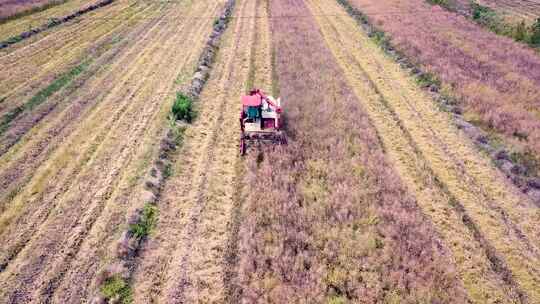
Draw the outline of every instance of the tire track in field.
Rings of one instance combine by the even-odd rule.
[[[254,0],[237,2],[235,23],[230,25],[229,30],[223,38],[222,46],[211,77],[200,98],[200,113],[196,122],[186,132],[186,137],[176,164],[175,175],[169,179],[162,194],[160,205],[160,218],[154,234],[144,248],[134,277],[135,301],[140,303],[165,302],[191,303],[196,302],[223,302],[227,292],[224,280],[228,267],[226,256],[226,249],[230,240],[235,211],[238,205],[235,201],[238,161],[238,122],[239,100],[249,76],[250,59],[256,19],[240,17],[251,16],[256,12],[257,4]]]
[[[169,58],[176,53],[176,60],[184,60],[183,54],[177,52],[175,46],[184,43],[184,48],[188,49],[192,36],[203,36],[200,31],[193,31],[192,28],[178,29],[171,26],[168,30],[171,33],[164,35],[172,37],[166,40],[167,42],[157,46],[157,52],[150,52],[149,56],[159,65],[154,69],[147,65],[141,64],[137,66],[149,72],[145,72],[151,75],[156,73],[151,71],[159,71],[165,69],[170,81],[163,82],[161,77],[154,77],[155,84],[150,85],[146,85],[144,92],[139,93],[136,99],[131,101],[133,105],[125,111],[130,114],[122,116],[122,124],[114,128],[114,133],[106,136],[103,140],[108,140],[108,144],[103,144],[96,148],[98,150],[95,157],[89,161],[88,167],[94,170],[85,170],[90,172],[80,174],[77,181],[84,188],[79,190],[71,188],[71,195],[72,199],[82,200],[86,203],[85,197],[89,196],[88,203],[91,203],[83,219],[76,226],[72,226],[70,230],[75,232],[61,251],[68,257],[77,252],[78,248],[77,243],[81,241],[86,232],[86,230],[90,228],[102,209],[100,206],[104,201],[101,197],[105,197],[106,200],[114,189],[114,182],[119,174],[121,169],[130,159],[129,155],[137,144],[136,139],[141,135],[140,132],[144,131],[147,123],[151,121],[150,117],[155,113],[156,107],[143,106],[155,91],[165,91],[165,86],[171,86],[176,75],[177,70],[176,66],[168,66],[168,62],[162,60],[162,58]],[[211,9],[206,5],[203,4],[198,6],[198,10],[193,10],[194,14],[200,15],[206,12],[210,14],[215,11],[216,4]],[[69,198],[62,199],[63,203],[61,207],[66,207],[62,210],[67,214],[71,212],[76,216],[77,209],[83,206],[69,208],[64,205],[69,205]],[[49,222],[56,222],[65,225],[66,220],[59,220],[53,219],[47,221],[49,229],[55,232],[58,225],[54,225]],[[48,282],[54,282],[56,278],[47,278],[52,275],[59,269],[53,269],[48,273],[42,274],[43,281]],[[120,148],[114,147],[114,142],[125,137],[129,137],[123,141],[130,145],[120,145]],[[202,18],[198,23],[205,24],[209,29],[212,18]],[[139,107],[143,113],[147,112],[147,119],[140,119],[137,110]],[[91,182],[81,183],[84,180],[92,180],[91,175],[98,179],[95,184]],[[180,20],[180,15],[177,14],[172,16],[172,20]],[[111,157],[119,155],[118,160],[111,162]],[[61,257],[57,261],[60,266],[64,265]],[[41,238],[45,239],[44,234],[36,238],[41,242]],[[104,173],[109,174],[109,178],[103,177]],[[88,194],[84,190],[81,194],[80,191],[86,189],[90,190]],[[161,44],[160,40],[156,40],[155,44]],[[32,281],[37,279],[33,276],[31,276]],[[48,292],[49,285],[44,290]],[[105,152],[101,150],[110,150],[110,152]],[[161,101],[161,98],[157,98],[156,101]],[[155,102],[157,106],[161,102]],[[75,245],[71,246],[70,241]],[[139,118],[141,122],[136,122]],[[25,260],[24,264],[29,264]],[[81,229],[80,233],[76,230]],[[57,240],[52,242],[56,244]],[[28,253],[29,249],[24,252]]]
[[[426,213],[432,218],[440,233],[453,251],[464,282],[471,297],[480,302],[494,297],[506,302],[536,300],[539,283],[538,244],[538,234],[533,228],[538,221],[535,217],[536,210],[532,204],[517,193],[491,165],[488,161],[479,156],[472,146],[448,121],[444,114],[438,113],[432,102],[408,81],[405,74],[399,70],[399,66],[381,55],[376,45],[358,32],[354,32],[354,20],[344,18],[327,18],[316,16],[327,41],[360,99],[365,102],[367,109],[400,173],[417,195],[419,203]],[[339,10],[326,4],[324,12]],[[323,9],[311,4],[315,15]]]
[[[228,303],[237,303],[240,299],[241,290],[238,284],[239,242],[239,236],[240,226],[243,220],[242,209],[249,188],[243,182],[246,171],[244,162],[240,162],[236,164],[234,183],[236,190],[233,195],[234,204],[232,208],[231,217],[229,228],[229,235],[224,254],[225,266],[225,270],[223,274],[223,282],[225,293],[223,302]],[[275,85],[273,77],[272,48],[272,44],[269,15],[270,11],[269,0],[257,0],[255,28],[250,61],[250,70],[245,89],[250,90],[254,88],[258,88],[269,94],[274,93],[272,89]]]

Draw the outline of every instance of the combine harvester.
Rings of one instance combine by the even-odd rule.
[[[260,89],[254,89],[247,95],[242,97],[242,110],[240,116],[241,137],[240,138],[240,154],[245,155],[248,147],[254,145],[259,145],[263,143],[280,144],[286,144],[286,139],[284,134],[281,130],[281,116],[282,110],[279,97],[277,100],[270,96],[266,96]]]

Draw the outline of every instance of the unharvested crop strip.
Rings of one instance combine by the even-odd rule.
[[[338,0],[338,3],[340,3],[362,27],[367,32],[370,37],[379,35],[381,32],[384,37],[384,33],[375,28],[369,23],[367,18],[359,11],[348,3],[347,0]],[[412,63],[408,63],[407,59],[395,51],[388,40],[384,39],[379,45],[387,54],[391,55],[391,58],[398,61],[403,68],[403,61],[407,62],[405,67],[413,69],[412,74],[417,78],[420,83],[427,74],[414,67]],[[442,142],[439,138],[440,143],[459,167],[458,169],[464,173],[464,170],[462,162],[458,160],[454,154],[450,153],[451,150],[446,143]],[[436,94],[437,88],[434,89],[432,84],[429,88],[431,92],[429,93],[435,93],[435,100],[442,103],[443,106],[446,106],[448,101],[446,96],[440,94]],[[486,197],[489,202],[494,200],[489,195],[471,175],[469,179],[473,180],[476,188],[482,189],[480,194]],[[457,114],[453,116],[456,124],[459,129],[462,129],[464,121],[460,121],[460,116]],[[480,136],[473,139],[476,144],[485,149],[484,139]],[[498,150],[498,153],[493,153],[490,155],[494,158],[500,158],[497,156],[506,151]],[[495,208],[506,220],[507,216],[503,210],[499,208]],[[436,134],[432,127],[427,126],[428,130],[431,134]],[[518,235],[523,235],[516,226],[515,229]],[[422,115],[418,111],[414,111],[416,116]],[[414,107],[409,101],[408,104],[409,107]],[[470,133],[464,131],[467,135]],[[511,171],[515,171],[513,168]],[[512,181],[516,181],[513,178]]]
[[[387,164],[366,115],[355,100],[334,62],[312,20],[273,21],[278,59],[282,92],[287,101],[285,111],[290,121],[287,130],[290,144],[282,149],[264,151],[263,161],[258,165],[257,155],[250,155],[247,181],[253,190],[248,194],[245,221],[242,231],[242,263],[240,281],[243,287],[243,300],[247,303],[262,301],[279,303],[302,302],[304,298],[317,302],[363,302],[424,301],[424,291],[437,288],[417,277],[431,277],[433,268],[406,265],[425,264],[417,259],[442,260],[448,268],[436,268],[444,275],[447,285],[433,297],[442,302],[448,301],[445,291],[465,300],[459,285],[454,279],[444,246],[430,246],[435,242],[440,245],[429,224],[420,214],[413,200],[401,186],[399,179]],[[302,13],[307,10],[300,1],[273,1],[273,11],[281,12]],[[395,259],[385,259],[390,251]],[[417,246],[428,250],[423,252],[416,251]],[[313,56],[302,56],[311,50]],[[386,277],[389,272],[395,274],[392,278]]]
[[[523,292],[519,290],[515,281],[512,277],[511,272],[504,263],[495,250],[487,241],[483,236],[476,224],[470,217],[463,206],[453,194],[449,190],[443,182],[437,176],[433,170],[429,165],[422,152],[414,140],[410,132],[404,125],[399,116],[391,106],[366,71],[352,58],[349,59],[355,63],[355,69],[364,74],[364,80],[368,81],[368,85],[379,98],[380,102],[388,112],[392,119],[401,131],[407,142],[418,159],[421,163],[421,176],[425,183],[429,184],[428,180],[432,180],[442,193],[447,197],[450,204],[459,215],[464,225],[469,229],[476,240],[481,246],[488,259],[491,263],[491,266],[511,288],[514,291],[518,293],[521,299],[525,298]],[[377,132],[379,139],[383,135]]]
[[[91,5],[85,8],[68,15],[61,18],[57,18],[53,19],[49,22],[31,30],[27,31],[15,36],[13,36],[4,41],[0,41],[0,50],[8,47],[11,45],[19,42],[29,38],[42,32],[70,21],[71,20],[82,15],[108,5],[114,2],[116,0],[103,0],[96,4]]]
[[[434,2],[431,0],[427,0],[427,2],[433,5],[437,5],[450,12],[458,14],[465,17],[483,28],[488,30],[498,35],[507,37],[519,43],[522,43],[539,51],[540,51],[540,41],[533,41],[527,37],[538,35],[533,27],[529,27],[523,22],[523,28],[520,29],[521,24],[516,25],[506,22],[499,16],[497,12],[488,6],[483,5],[474,0],[467,4],[465,9],[459,9],[451,2]],[[475,10],[480,10],[484,11],[485,16],[475,17]],[[536,19],[538,23],[532,26],[536,25],[540,26],[540,19]],[[521,31],[521,36],[515,33]],[[533,14],[534,17],[538,18],[538,15]],[[536,29],[538,32],[540,29]]]
[[[503,279],[510,285],[516,285],[512,278],[509,271],[505,267],[501,260],[495,252],[493,248],[487,244],[481,237],[478,241],[484,247],[488,257],[492,263],[494,269],[501,273]],[[494,208],[500,213],[503,221],[515,234],[527,249],[533,254],[537,256],[537,253],[534,245],[530,244],[528,240],[523,236],[518,227],[512,222],[507,219],[507,215],[498,207]],[[473,188],[480,189],[480,195],[484,197],[484,200],[488,201],[488,208],[494,204],[493,200],[485,190],[476,182],[472,176],[465,174],[468,179],[473,181]],[[466,173],[462,167],[462,163],[458,160],[448,151],[449,149],[446,144],[439,139],[439,145],[443,147],[447,154],[457,166],[456,170],[457,170],[463,174]],[[471,220],[467,215],[463,220],[472,230],[473,235],[478,238],[480,236],[477,227],[471,227]],[[421,115],[410,102],[406,101],[416,115]],[[440,183],[439,179],[434,179],[443,191],[446,187]],[[457,201],[447,194],[451,198],[450,203],[455,204]],[[397,123],[399,127],[403,129],[403,123],[398,121]],[[457,206],[459,211],[463,211],[463,206]],[[521,292],[521,298],[522,300],[526,297]],[[433,135],[433,130],[427,131]],[[394,112],[390,109],[387,109],[392,113]],[[403,130],[405,134],[407,134],[406,130]],[[418,118],[422,119],[424,118],[420,117]],[[430,129],[432,127],[426,127]]]
[[[237,303],[240,297],[240,290],[237,284],[233,283],[238,280],[238,269],[237,269],[239,260],[238,251],[240,236],[239,232],[242,219],[242,215],[241,208],[245,202],[244,196],[245,194],[245,189],[243,188],[242,177],[245,173],[245,169],[242,164],[238,163],[235,169],[235,174],[234,183],[237,190],[234,194],[233,200],[234,202],[230,231],[230,235],[224,256],[225,264],[228,266],[223,277],[223,284],[225,287],[225,303]]]
[[[55,0],[57,1],[52,1],[39,6],[36,6],[19,12],[9,16],[3,17],[0,18],[0,25],[1,25],[9,21],[33,14],[39,12],[46,10],[55,6],[57,6],[65,3],[70,0]]]
[[[147,235],[138,235],[132,227],[142,225],[149,220],[144,215],[143,210],[138,209],[129,217],[128,224],[128,229],[123,232],[117,246],[116,260],[110,263],[101,274],[99,280],[99,287],[102,288],[108,286],[106,284],[120,275],[125,279],[129,279],[134,267],[129,267],[137,254],[139,249]],[[190,86],[185,89],[185,93],[195,100],[197,100],[209,76],[220,43],[221,37],[227,27],[228,21],[234,8],[235,0],[229,0],[225,5],[224,10],[215,24],[212,32],[204,49],[200,56],[194,76]],[[167,171],[175,160],[174,152],[179,144],[178,139],[175,139],[175,133],[174,128],[179,128],[179,126],[170,128],[166,131],[166,135],[161,141],[159,152],[159,159],[154,160],[154,164],[149,175],[150,179],[145,182],[150,196],[155,198],[146,202],[151,206],[158,203],[158,200],[165,181],[168,176]],[[95,297],[94,301],[101,301],[105,295],[102,294]]]

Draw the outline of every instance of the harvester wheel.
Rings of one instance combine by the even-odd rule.
[[[279,132],[279,143],[282,145],[287,145],[287,139],[284,133],[283,132]]]
[[[246,143],[244,137],[241,137],[240,142],[240,155],[243,156],[245,155],[246,151]]]

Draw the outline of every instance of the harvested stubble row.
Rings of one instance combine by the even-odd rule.
[[[105,18],[105,20],[89,19],[55,29],[48,35],[22,48],[0,57],[0,64],[6,68],[0,77],[0,95],[3,101],[0,105],[0,114],[4,115],[25,102],[40,89],[70,68],[90,57],[94,49],[105,41],[116,35],[117,40],[128,27],[137,24],[137,17],[144,16],[155,16],[160,6],[156,5],[140,5],[130,6],[128,0],[120,0],[113,5],[93,13],[92,17]]]
[[[0,260],[3,267],[0,277],[0,298],[10,302],[47,302],[71,303],[90,298],[95,275],[108,259],[109,249],[124,229],[124,216],[142,207],[144,186],[140,180],[150,165],[149,161],[158,150],[154,139],[162,134],[176,86],[182,84],[190,75],[212,27],[213,18],[220,10],[222,2],[208,1],[189,1],[167,6],[158,19],[145,20],[129,33],[117,54],[105,64],[107,68],[95,74],[78,89],[72,103],[55,116],[45,120],[39,129],[33,129],[14,149],[18,152],[5,154],[1,160],[2,172],[18,161],[27,160],[11,170],[23,170],[23,183],[19,192],[5,204],[0,220]],[[32,155],[37,148],[39,155]]]
[[[373,1],[369,0],[351,0],[350,3],[369,18],[370,22],[377,25],[385,32],[397,49],[423,68],[427,72],[431,72],[442,80],[443,90],[456,96],[466,118],[489,132],[495,139],[500,136],[520,152],[531,152],[540,160],[540,123],[538,110],[540,99],[540,57],[531,49],[506,37],[499,36],[486,30],[465,17],[428,4],[423,0],[400,1],[394,0]],[[393,14],[380,13],[386,11],[397,12]]]
[[[430,97],[417,87],[413,80],[391,59],[382,54],[376,44],[363,33],[351,17],[321,17],[321,12],[340,16],[344,13],[343,9],[331,3],[317,5],[314,1],[309,1],[327,42],[357,95],[364,104],[378,131],[388,154],[394,162],[398,171],[417,198],[418,204],[434,223],[437,230],[454,255],[458,271],[470,298],[476,302],[502,302],[539,301],[540,271],[539,251],[540,235],[537,228],[540,223],[538,208],[522,194],[492,166],[489,160],[479,154],[467,137],[453,126],[451,116],[440,112]]]
[[[0,61],[13,59],[18,65],[9,72],[13,79],[2,77],[1,82],[6,85],[7,90],[12,89],[12,96],[19,98],[9,98],[0,105],[10,110],[4,110],[1,117],[2,131],[0,135],[0,167],[5,169],[0,174],[0,184],[4,190],[0,195],[0,211],[4,210],[6,205],[20,189],[21,186],[40,162],[45,159],[53,146],[50,142],[55,143],[54,136],[60,136],[71,123],[76,124],[81,114],[112,86],[113,82],[108,82],[87,95],[79,96],[77,91],[86,81],[95,82],[104,80],[93,74],[99,71],[103,74],[110,66],[110,62],[129,44],[133,44],[134,37],[143,37],[143,32],[155,25],[155,21],[139,23],[127,20],[126,23],[113,22],[113,24],[104,23],[88,27],[91,32],[80,31],[88,37],[76,35],[79,29],[67,29],[67,34],[75,38],[64,48],[60,40],[50,44],[46,41],[37,42],[35,47],[28,57],[10,58],[26,51],[20,50],[0,59]],[[121,10],[125,7],[119,3],[119,10],[111,8],[111,15],[130,17],[135,17],[139,15],[156,16],[162,10],[157,6],[153,6]],[[79,64],[75,69],[82,69],[82,75],[78,75],[57,92],[46,98],[39,96],[43,90],[47,90],[58,81],[55,77],[58,73],[61,78],[74,70],[69,64]],[[46,48],[51,47],[50,56],[41,55],[41,47]],[[15,110],[21,109],[16,117],[9,114]],[[110,74],[106,76],[111,80],[115,77]],[[42,70],[36,70],[35,64]],[[123,56],[125,61],[130,57]],[[39,101],[30,106],[35,100]],[[35,73],[35,77],[28,76]],[[44,136],[35,136],[39,133]],[[63,32],[58,35],[64,36]],[[11,116],[9,120],[5,118]]]
[[[0,49],[4,49],[14,44],[18,43],[22,41],[38,35],[41,33],[69,22],[74,19],[88,13],[109,5],[115,1],[113,0],[103,0],[96,3],[81,9],[73,13],[66,16],[62,16],[61,18],[54,18],[36,28],[33,28],[12,37],[11,37],[4,41],[0,42]]]
[[[449,251],[439,238],[427,219],[423,216],[386,158],[376,133],[363,108],[344,78],[337,62],[326,45],[313,18],[305,16],[309,9],[300,1],[271,1],[271,16],[288,15],[292,18],[272,18],[272,34],[277,61],[276,68],[287,119],[288,145],[272,151],[254,152],[247,157],[248,167],[245,182],[249,187],[242,214],[243,221],[240,228],[239,273],[236,283],[238,300],[247,303],[361,302],[416,303],[420,302],[465,303],[467,297],[459,280]]]
[[[223,303],[230,293],[229,275],[233,272],[230,258],[235,236],[235,216],[238,204],[237,195],[240,172],[240,160],[238,154],[238,114],[240,110],[239,101],[247,83],[268,87],[269,45],[263,38],[255,41],[255,37],[267,37],[266,20],[254,17],[265,13],[263,1],[251,0],[236,1],[234,15],[223,38],[215,65],[197,104],[198,116],[193,125],[186,130],[183,144],[178,153],[173,175],[166,184],[159,204],[160,218],[155,231],[144,247],[133,283],[135,302],[142,303],[160,302],[165,303]]]
[[[184,141],[183,134],[188,126],[185,121],[171,121],[172,117],[169,117],[169,127],[165,129],[161,140],[158,154],[154,156],[153,165],[147,175],[145,183],[146,191],[142,193],[145,203],[144,208],[137,208],[127,219],[127,226],[114,248],[109,264],[105,266],[98,276],[97,281],[100,290],[96,291],[97,295],[93,298],[92,303],[103,303],[109,301],[113,302],[114,295],[108,295],[102,291],[107,289],[113,280],[120,280],[129,287],[129,292],[124,292],[122,301],[132,301],[133,297],[130,283],[133,273],[137,266],[137,257],[142,245],[153,229],[159,215],[159,211],[156,206],[161,200],[161,192],[166,181],[173,172],[173,165],[177,157],[176,149]],[[223,7],[223,11],[214,23],[212,31],[200,56],[190,86],[178,88],[178,90],[193,100],[197,101],[210,73],[220,44],[221,38],[226,29],[235,4],[235,0],[228,0]]]

